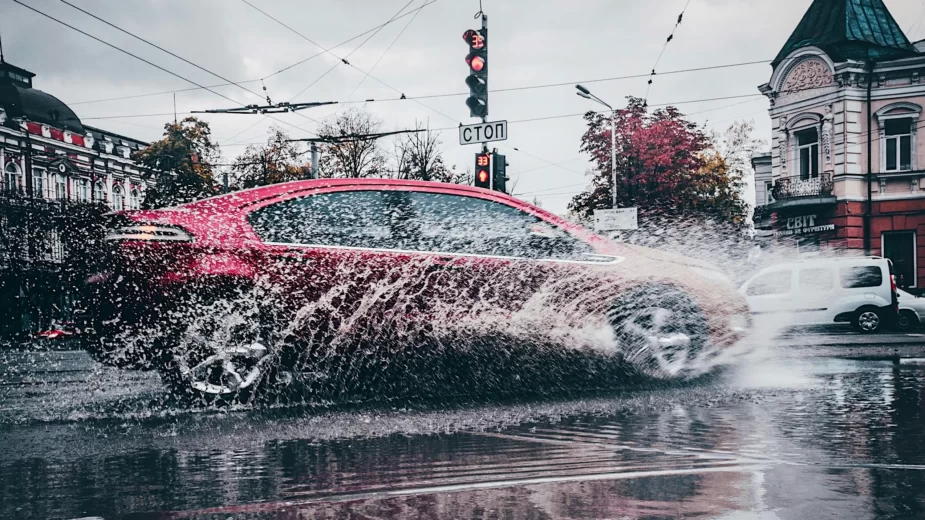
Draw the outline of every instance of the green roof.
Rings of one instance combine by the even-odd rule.
[[[854,60],[882,60],[900,58],[917,54],[915,47],[909,41],[884,4],[882,0],[814,0],[803,18],[772,63],[775,67],[790,53],[800,48],[814,46],[821,48],[835,61]]]

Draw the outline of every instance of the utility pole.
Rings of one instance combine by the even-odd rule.
[[[313,141],[311,144],[311,160],[310,179],[318,179],[320,176],[320,171],[319,156],[318,152],[317,143]]]

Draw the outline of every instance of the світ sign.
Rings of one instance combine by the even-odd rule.
[[[816,225],[816,214],[802,216],[790,217],[785,220],[785,229],[774,232],[774,236],[779,237],[815,233],[835,230],[835,224]]]
[[[459,127],[459,139],[460,145],[475,144],[489,142],[507,140],[507,120],[501,121],[462,126]]]
[[[596,232],[621,230],[633,230],[638,229],[638,217],[637,208],[618,208],[614,209],[594,210],[594,228]]]

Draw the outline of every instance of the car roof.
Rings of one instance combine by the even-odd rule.
[[[457,192],[461,195],[488,197],[499,199],[506,199],[517,206],[525,203],[523,201],[499,192],[466,185],[427,181],[421,181],[378,178],[332,178],[327,179],[299,180],[248,189],[220,195],[178,206],[189,208],[224,205],[239,208],[261,201],[293,193],[329,188],[346,187],[394,187],[414,189],[420,191],[436,190]]]

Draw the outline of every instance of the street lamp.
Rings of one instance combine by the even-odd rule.
[[[615,162],[616,156],[616,140],[615,109],[610,105],[593,94],[588,89],[578,83],[575,87],[579,91],[575,93],[584,98],[594,101],[607,107],[611,112],[611,171],[613,186],[613,208],[618,208],[617,195],[617,182]]]

